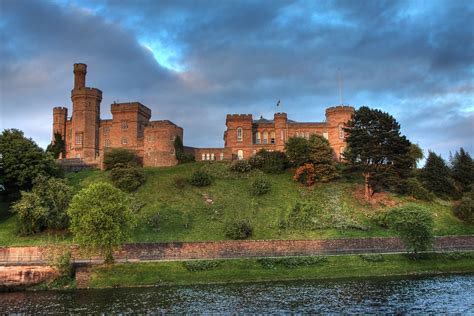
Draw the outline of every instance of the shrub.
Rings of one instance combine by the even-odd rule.
[[[428,190],[423,187],[421,183],[418,179],[414,178],[409,178],[404,182],[403,187],[402,193],[409,195],[413,197],[418,200],[431,201],[434,199],[434,195]]]
[[[126,149],[117,148],[109,151],[105,153],[103,162],[105,170],[110,170],[114,168],[118,164],[137,166],[140,166],[140,161],[138,157],[135,153],[131,151]]]
[[[252,169],[252,168],[248,161],[244,160],[235,160],[237,161],[233,161],[230,167],[230,169],[234,172],[243,173],[247,173],[251,171]]]
[[[253,229],[249,221],[243,220],[234,220],[236,221],[231,221],[226,223],[225,228],[225,236],[231,239],[238,240],[245,239],[251,236],[253,232]]]
[[[285,145],[285,151],[289,161],[293,166],[298,167],[303,165],[309,162],[310,158],[309,159],[310,151],[310,145],[307,139],[302,137],[290,137],[287,141]]]
[[[188,181],[185,177],[177,176],[178,177],[174,177],[173,180],[174,186],[179,189],[184,189],[188,183]]]
[[[302,184],[306,186],[312,186],[315,182],[315,172],[314,165],[309,163],[308,163],[296,169],[295,174],[293,178],[293,180]]]
[[[323,163],[321,164],[314,164],[314,177],[315,181],[325,183],[330,181],[334,179],[338,176],[336,169],[335,164],[331,163]]]
[[[300,267],[307,266],[319,265],[327,262],[327,257],[317,256],[303,256],[299,257],[292,257],[270,258],[261,258],[256,261],[265,269],[274,269],[278,266],[282,266],[286,268],[292,269]]]
[[[264,164],[264,160],[261,156],[257,155],[253,155],[255,156],[251,156],[248,160],[248,164],[249,163],[252,169],[258,169],[262,168]]]
[[[281,152],[277,151],[270,152],[262,149],[256,155],[263,159],[263,163],[261,169],[266,173],[280,173],[286,169],[288,162],[285,154]]]
[[[383,256],[384,255],[378,254],[360,254],[359,256],[363,261],[370,262],[382,262],[385,260]]]
[[[271,184],[268,180],[264,178],[258,177],[252,182],[251,186],[252,194],[257,196],[265,194],[271,191]]]
[[[453,211],[456,217],[460,218],[460,219],[469,223],[474,223],[474,188],[472,188],[470,192],[465,193],[462,198],[461,203],[455,206]]]
[[[184,149],[182,141],[180,136],[176,136],[174,142],[175,156],[178,161],[179,164],[191,162],[195,161],[195,157],[193,154],[184,152]]]
[[[161,219],[159,212],[154,212],[150,214],[149,214],[147,218],[147,222],[153,229],[153,230],[157,231],[160,229]]]
[[[37,233],[41,231],[46,227],[46,223],[48,212],[47,208],[42,205],[42,201],[40,197],[36,194],[31,192],[21,192],[21,199],[13,205],[12,210],[18,214],[18,231],[20,235],[29,235]]]
[[[419,206],[407,204],[407,205],[391,209],[387,214],[388,218],[389,227],[397,232],[399,236],[403,241],[408,251],[413,251],[415,254],[420,251],[425,251],[431,248],[433,240],[433,217],[427,210]]]
[[[200,170],[194,172],[191,178],[190,183],[195,186],[200,187],[208,186],[212,183],[212,179],[210,175],[207,172]]]
[[[117,163],[111,171],[110,176],[113,184],[118,188],[124,191],[128,192],[132,192],[134,191],[145,182],[145,176],[142,169],[132,165],[126,164]]]
[[[218,267],[222,264],[222,261],[218,260],[200,260],[196,261],[187,261],[183,262],[183,266],[189,271],[191,272],[206,271],[214,269]]]

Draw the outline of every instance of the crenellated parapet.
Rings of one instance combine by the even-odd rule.
[[[252,114],[228,114],[226,117],[226,121],[252,121],[253,119]]]
[[[326,111],[326,116],[328,113],[337,112],[355,112],[355,108],[351,106],[347,106],[339,105],[340,106],[335,106],[327,108]]]

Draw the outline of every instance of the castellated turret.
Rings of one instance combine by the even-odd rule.
[[[75,63],[73,73],[74,71],[74,89],[78,89],[85,88],[86,86],[87,65],[82,63]]]
[[[52,139],[54,142],[54,133],[59,133],[64,141],[65,138],[66,132],[67,112],[68,114],[68,112],[67,108],[63,107],[54,107],[53,110],[53,132]]]

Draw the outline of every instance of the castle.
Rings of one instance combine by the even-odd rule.
[[[168,120],[150,121],[152,110],[138,102],[111,104],[112,120],[100,120],[100,104],[103,96],[100,89],[86,87],[87,64],[74,64],[74,87],[71,92],[72,108],[72,116],[68,119],[68,109],[64,107],[54,107],[53,112],[53,142],[55,133],[59,133],[65,142],[66,155],[60,159],[81,159],[84,163],[101,167],[105,151],[115,148],[123,148],[134,151],[142,160],[144,166],[171,166],[177,164],[174,148],[174,139],[179,136],[183,141],[183,129]],[[223,148],[201,148],[185,147],[186,152],[194,153],[196,160],[225,160],[246,159],[261,149],[272,151],[284,151],[285,142],[291,137],[300,137],[309,138],[311,134],[317,134],[326,138],[334,151],[335,159],[340,159],[346,145],[343,128],[354,112],[354,108],[349,106],[337,106],[326,109],[326,122],[298,122],[288,119],[286,113],[275,113],[272,120],[262,118],[254,120],[251,114],[241,114],[227,115]]]

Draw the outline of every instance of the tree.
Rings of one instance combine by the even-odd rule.
[[[106,263],[113,263],[113,251],[125,241],[129,238],[131,230],[135,223],[135,219],[131,211],[130,202],[126,194],[111,185],[107,183],[95,183],[81,190],[74,196],[67,212],[71,220],[70,229],[74,236],[75,240],[80,246],[89,251],[99,251],[104,254]]]
[[[66,148],[65,143],[60,133],[55,131],[54,136],[54,141],[49,144],[46,150],[46,152],[51,153],[54,158],[56,159],[61,158],[59,157],[65,158],[66,152]]]
[[[286,168],[288,163],[285,153],[279,151],[275,151],[271,152],[264,149],[262,149],[255,154],[263,159],[261,170],[266,173],[275,174],[283,172]]]
[[[15,129],[5,129],[0,136],[1,172],[0,178],[3,178],[7,193],[16,198],[21,190],[30,190],[33,184],[33,180],[40,174],[44,174],[57,177],[62,175],[62,170],[49,155],[48,155],[31,139],[25,137],[22,131]]]
[[[309,161],[310,149],[310,145],[307,139],[300,137],[290,137],[285,145],[285,152],[291,165],[295,167],[298,167],[303,165]]]
[[[461,147],[458,153],[457,151],[451,160],[451,173],[453,178],[459,186],[462,192],[468,192],[473,184],[474,182],[474,164],[473,160],[469,154]]]
[[[450,171],[443,158],[430,150],[425,165],[421,171],[420,178],[423,184],[427,189],[441,197],[446,197],[453,196],[456,190],[453,184],[453,181],[450,176]]]
[[[405,244],[408,251],[412,251],[416,254],[420,251],[424,251],[429,250],[432,245],[433,239],[433,217],[427,210],[416,205],[407,205],[392,209],[387,214],[389,227],[396,231],[396,232]]]
[[[410,143],[405,136],[400,134],[400,126],[396,120],[389,114],[376,109],[371,109],[367,107],[362,107],[355,112],[345,131],[348,135],[346,140],[348,147],[344,154],[344,158],[352,165],[361,169],[365,180],[365,196],[368,201],[373,193],[384,188],[388,188],[400,179],[408,177],[412,161],[409,155]]]
[[[411,144],[410,147],[409,151],[409,155],[411,159],[412,163],[412,168],[415,169],[417,168],[417,163],[424,158],[424,154],[423,151],[418,144]]]
[[[137,155],[132,151],[125,149],[120,148],[116,148],[105,153],[103,162],[105,170],[110,170],[114,168],[116,164],[120,164],[136,166],[140,166],[140,161]]]
[[[66,184],[65,180],[39,175],[33,182],[33,187],[31,192],[22,191],[21,195],[21,199],[12,206],[12,211],[18,214],[19,233],[23,235],[30,235],[48,229],[64,229],[68,227],[69,221],[66,213],[72,194],[70,187]]]
[[[459,218],[466,222],[474,224],[474,187],[468,192],[464,193],[461,202],[457,205],[455,205],[454,210],[454,214]]]
[[[337,174],[335,166],[334,153],[327,139],[319,135],[314,134],[309,138],[310,151],[309,156],[309,160],[314,166],[314,179],[319,182],[327,182],[335,178]]]
[[[141,168],[131,165],[127,164],[123,164],[117,163],[111,171],[110,174],[110,178],[114,185],[118,188],[124,191],[129,192],[133,192],[145,182],[145,177],[144,173]]]

